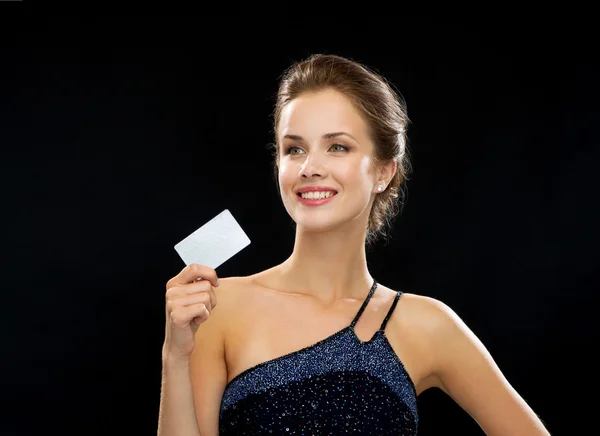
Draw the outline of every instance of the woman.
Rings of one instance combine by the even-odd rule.
[[[167,282],[166,298],[166,335],[163,350],[163,378],[159,424],[159,435],[342,434],[415,435],[418,423],[416,396],[431,387],[441,388],[469,413],[488,435],[549,435],[539,418],[510,385],[480,341],[448,306],[434,299],[390,289],[376,282],[369,272],[364,248],[386,232],[386,225],[395,214],[402,187],[410,169],[406,148],[407,113],[401,100],[383,78],[352,60],[330,55],[316,55],[291,67],[281,80],[274,120],[275,144],[275,170],[284,207],[297,225],[293,254],[281,264],[248,277],[233,277],[219,280],[213,268],[193,264]]]

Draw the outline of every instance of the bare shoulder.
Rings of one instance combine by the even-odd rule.
[[[213,310],[209,319],[213,318],[213,323],[218,324],[225,335],[229,334],[236,330],[236,326],[240,324],[241,317],[247,317],[251,312],[251,308],[255,307],[260,300],[260,293],[255,285],[254,274],[247,276],[240,276],[220,278],[220,285],[214,288],[217,304]]]
[[[421,342],[421,347],[430,354],[432,359],[436,358],[434,354],[439,354],[439,350],[452,345],[457,338],[472,335],[469,329],[455,311],[445,303],[435,298],[406,292],[402,296],[398,305],[399,311],[396,321],[412,332]]]
[[[217,303],[210,316],[209,319],[213,318],[215,321],[230,320],[231,318],[239,308],[242,296],[248,296],[248,289],[251,282],[250,277],[242,276],[219,278],[219,287],[213,287],[216,297]]]
[[[243,278],[234,277],[232,278],[219,278],[220,285],[212,288],[215,294],[216,302],[212,308],[209,316],[198,328],[195,337],[197,343],[202,342],[204,349],[209,341],[217,346],[223,347],[231,320],[235,319],[235,315],[238,298],[242,286]]]
[[[403,293],[399,303],[399,307],[403,314],[401,318],[407,320],[415,327],[417,327],[425,333],[438,333],[444,330],[458,320],[456,313],[446,304],[436,298],[410,293]]]
[[[221,306],[220,303],[223,302],[225,306],[230,307],[230,305],[236,301],[236,297],[246,285],[248,281],[248,277],[241,276],[239,277],[231,277],[219,278],[219,287],[213,287],[216,296],[218,300],[216,305]]]

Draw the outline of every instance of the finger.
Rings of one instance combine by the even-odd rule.
[[[196,264],[191,264],[186,267],[176,276],[171,279],[167,282],[167,288],[179,285],[194,283],[199,278],[209,281],[213,286],[218,287],[218,277],[214,269],[204,265]]]
[[[216,295],[212,286],[209,281],[201,280],[203,281],[185,285],[173,287],[168,289],[165,296],[167,301],[177,299],[184,298],[188,295],[203,293],[209,294],[211,303],[211,307],[215,307],[217,303]]]
[[[211,307],[212,308],[216,307],[217,303],[217,300],[215,292],[213,288],[209,282],[202,280],[204,281],[198,282],[195,284],[185,285],[184,288],[190,289],[192,289],[191,293],[198,292],[204,293],[208,295],[210,299]],[[197,291],[193,291],[193,289],[198,289]]]
[[[204,303],[199,303],[189,306],[181,307],[171,313],[171,322],[176,325],[180,327],[184,327],[188,326],[192,319],[198,318],[202,321],[206,320],[209,316],[211,314]]]
[[[167,301],[167,306],[171,312],[175,310],[180,307],[184,307],[191,306],[196,304],[201,303],[205,304],[208,310],[211,311],[213,307],[211,303],[209,293],[201,293],[199,294],[192,294],[185,297]]]

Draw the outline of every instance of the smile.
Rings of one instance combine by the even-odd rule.
[[[297,195],[298,200],[303,204],[309,206],[319,206],[328,202],[332,200],[337,193],[330,191],[324,192],[311,192]]]

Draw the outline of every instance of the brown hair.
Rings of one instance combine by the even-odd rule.
[[[396,173],[384,191],[376,195],[369,217],[366,242],[368,246],[380,236],[386,236],[386,231],[390,226],[392,220],[401,209],[397,204],[404,205],[405,192],[402,188],[411,170],[407,149],[407,139],[406,132],[409,122],[404,100],[383,77],[361,64],[349,59],[334,55],[317,54],[294,64],[286,70],[281,79],[274,114],[274,173],[276,181],[278,172],[279,148],[277,138],[277,129],[283,108],[294,99],[304,93],[332,89],[340,92],[350,99],[367,122],[375,148],[373,159],[376,165],[396,160],[397,166]]]

